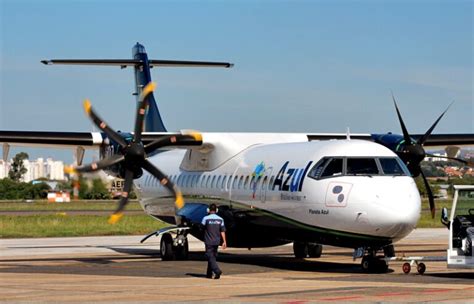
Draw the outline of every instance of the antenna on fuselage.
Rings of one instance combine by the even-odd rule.
[[[350,135],[350,129],[351,128],[347,127],[346,132],[346,138],[347,140],[351,140]]]

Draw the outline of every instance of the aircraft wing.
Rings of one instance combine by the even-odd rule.
[[[97,132],[62,132],[40,131],[0,131],[0,143],[7,144],[11,146],[38,147],[54,148],[69,147],[71,148],[81,146],[87,149],[97,149],[104,145],[109,145],[110,143],[105,133]],[[142,135],[142,140],[144,145],[163,138],[167,136],[179,135],[184,134],[179,132],[158,132],[148,133],[144,132]],[[124,139],[134,133],[123,133]]]
[[[0,131],[0,143],[7,144],[13,146],[54,147],[69,147],[82,146],[88,148],[97,148],[104,143],[104,138],[102,134],[98,132],[60,132],[38,131]]]

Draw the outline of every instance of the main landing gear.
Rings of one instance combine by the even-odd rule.
[[[148,239],[153,236],[161,236],[160,247],[160,252],[162,260],[184,260],[188,259],[189,247],[187,237],[188,231],[191,227],[171,226],[153,232],[145,236],[140,242],[143,243]],[[173,239],[171,232],[176,235]]]
[[[188,260],[189,246],[188,241],[186,235],[183,233],[178,233],[174,239],[170,233],[163,233],[160,243],[160,251],[161,257],[163,261],[176,260]]]
[[[313,258],[318,258],[321,256],[323,247],[322,245],[314,243],[299,242],[295,241],[293,244],[293,249],[295,257],[300,259],[308,257]]]

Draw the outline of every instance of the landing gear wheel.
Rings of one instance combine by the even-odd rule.
[[[167,233],[165,233],[164,235],[163,233],[160,243],[160,249],[161,257],[163,261],[167,261],[172,260],[174,256],[173,251],[173,240],[171,234]]]
[[[175,247],[174,249],[176,258],[178,260],[186,260],[188,259],[189,249],[189,245],[187,240],[185,240],[183,244]]]
[[[387,262],[383,259],[378,259],[377,262],[377,272],[382,273],[386,273],[388,270],[388,266]]]
[[[319,244],[308,244],[308,256],[311,258],[317,258],[321,257],[323,246]]]
[[[388,269],[388,265],[385,260],[380,258],[369,256],[364,256],[361,263],[361,268],[362,266],[363,271],[370,273],[383,273],[387,272]]]
[[[402,269],[405,274],[409,274],[411,270],[411,266],[410,263],[405,263],[402,265]]]
[[[300,242],[296,242],[296,240],[293,244],[293,249],[295,257],[299,259],[306,258],[308,255],[308,246],[306,243]]]
[[[361,264],[361,268],[362,266],[363,271],[367,272],[371,272],[371,270],[373,267],[373,259],[371,257],[365,256],[362,259]]]
[[[423,275],[426,270],[426,267],[424,263],[419,263],[417,266],[417,272],[421,275]]]

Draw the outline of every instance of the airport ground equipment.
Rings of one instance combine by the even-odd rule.
[[[469,236],[467,230],[469,228],[474,226],[474,185],[454,185],[455,192],[449,220],[447,223],[449,230],[449,245],[447,251],[447,264],[448,268],[474,268],[474,260],[472,242],[468,241]],[[445,222],[447,221],[447,211],[444,207],[443,214],[445,218],[441,219]],[[462,203],[459,202],[460,192],[465,194]]]
[[[403,273],[409,274],[413,266],[416,265],[417,273],[422,274],[426,271],[426,266],[424,262],[433,261],[447,261],[447,268],[461,268],[470,269],[474,268],[474,260],[472,243],[468,242],[468,237],[467,229],[474,226],[474,185],[453,185],[455,191],[449,221],[447,215],[448,213],[446,207],[442,210],[441,221],[448,227],[449,231],[448,247],[446,256],[428,256],[398,257],[386,258],[386,262],[395,261],[406,261],[402,266]],[[464,197],[463,203],[459,203],[459,197]],[[466,194],[461,196],[460,192]]]

